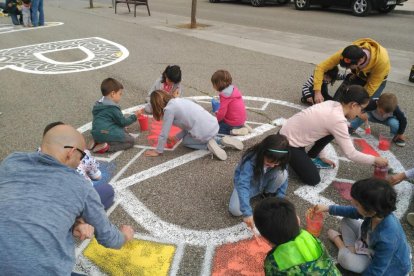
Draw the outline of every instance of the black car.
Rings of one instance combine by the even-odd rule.
[[[390,12],[395,9],[396,5],[400,5],[407,0],[294,0],[295,8],[299,10],[303,10],[307,9],[312,5],[318,5],[323,7],[321,8],[328,8],[332,6],[351,8],[354,15],[359,16],[365,16],[369,14],[372,10],[376,10],[382,13],[386,13]]]
[[[252,5],[253,6],[258,7],[262,6],[266,3],[276,3],[281,5],[286,4],[291,0],[246,0],[249,1]],[[221,0],[209,0],[210,3],[216,3],[221,2]],[[242,2],[242,0],[241,0],[237,0],[235,1]]]

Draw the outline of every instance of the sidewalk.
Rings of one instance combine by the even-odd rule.
[[[409,0],[405,2],[404,1],[403,6],[396,6],[395,10],[392,12],[398,13],[409,14],[413,14],[414,16],[414,0]]]

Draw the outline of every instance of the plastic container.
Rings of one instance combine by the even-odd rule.
[[[389,150],[391,145],[392,137],[390,134],[382,133],[380,133],[379,138],[379,143],[378,148],[383,151],[387,151]]]
[[[365,134],[367,135],[371,134],[371,129],[369,124],[365,124]]]
[[[306,215],[306,230],[314,236],[319,238],[322,228],[323,228],[323,224],[324,216],[322,212],[320,213],[315,213],[313,209],[314,208],[311,208],[307,210]]]
[[[138,120],[140,127],[141,131],[147,131],[148,129],[148,116],[144,115],[141,114],[138,118]]]
[[[212,107],[212,112],[214,113],[218,111],[220,107],[220,102],[214,98],[213,97],[211,101]]]
[[[387,179],[388,175],[388,166],[384,166],[380,167],[381,166],[375,166],[374,171],[374,177],[378,179]]]

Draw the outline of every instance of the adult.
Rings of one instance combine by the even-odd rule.
[[[374,40],[369,38],[363,38],[353,42],[353,43],[342,50],[340,50],[316,66],[314,73],[314,82],[315,102],[318,103],[325,101],[321,91],[325,71],[326,72],[330,69],[338,65],[347,69],[351,69],[352,74],[344,81],[350,84],[358,84],[364,86],[370,97],[374,97],[378,98],[381,94],[386,85],[386,81],[391,67],[387,50]]]
[[[44,15],[43,4],[43,0],[32,0],[31,11],[31,18],[33,27],[42,26],[44,25]]]
[[[83,136],[72,127],[68,125],[58,125],[49,130],[43,138],[40,152],[26,153],[13,153],[6,158],[0,166],[0,242],[1,246],[0,255],[0,272],[5,275],[70,275],[73,268],[75,259],[74,250],[74,236],[82,239],[91,237],[94,231],[97,242],[108,248],[120,248],[127,241],[132,240],[134,231],[130,226],[122,225],[119,230],[109,222],[98,195],[91,185],[81,176],[75,170],[84,155],[85,143]]]
[[[346,157],[351,160],[358,163],[383,166],[388,164],[387,159],[380,157],[376,157],[359,152],[355,148],[348,132],[347,119],[354,119],[357,115],[361,114],[361,110],[366,107],[369,101],[369,96],[363,87],[356,85],[351,85],[342,95],[340,102],[332,101],[327,101],[310,107],[301,111],[287,120],[279,132],[288,138],[290,146],[290,160],[289,164],[303,182],[309,185],[317,185],[320,181],[320,176],[316,165],[323,165],[335,166],[334,162],[326,158],[326,154],[324,150],[325,146],[334,139],[342,150]],[[304,148],[313,145],[307,153]]]
[[[21,25],[23,20],[21,11],[18,9],[17,4],[17,0],[6,0],[5,7],[3,8],[5,13],[8,13],[14,25]]]

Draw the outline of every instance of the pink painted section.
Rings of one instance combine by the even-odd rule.
[[[362,152],[366,154],[372,155],[378,157],[380,156],[377,151],[373,148],[363,139],[354,139],[354,144],[357,149]]]
[[[212,275],[215,276],[228,276],[239,275],[260,276],[264,275],[263,266],[265,257],[271,249],[270,245],[261,237],[253,238],[254,239],[244,240],[236,243],[226,244],[217,248],[213,262]]]
[[[336,190],[340,193],[341,197],[345,199],[346,200],[350,201],[352,199],[350,193],[352,185],[352,183],[340,182],[334,181],[333,184]]]
[[[162,121],[156,121],[155,119],[151,119],[151,124],[148,136],[147,138],[149,143],[152,147],[156,147],[158,143],[158,137],[161,132],[162,128]],[[181,129],[175,126],[172,126],[169,133],[169,138],[173,137],[180,132],[181,132]],[[173,148],[176,143],[167,142],[167,143],[164,148],[169,148],[169,149]]]

